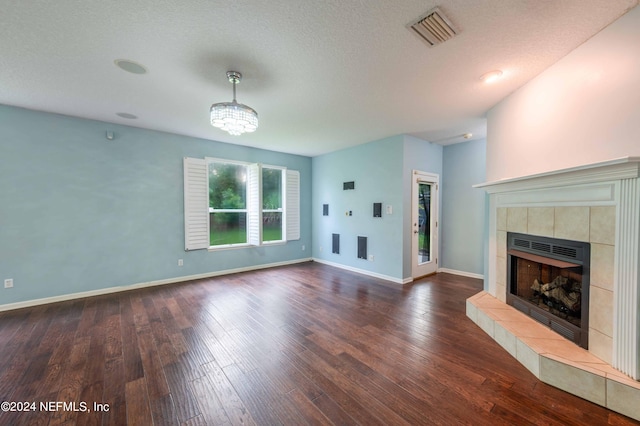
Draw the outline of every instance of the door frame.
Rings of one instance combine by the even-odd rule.
[[[412,276],[413,279],[432,274],[437,272],[438,266],[439,240],[438,236],[439,232],[439,222],[438,218],[439,206],[439,175],[432,173],[417,170],[413,170],[411,176],[412,181],[411,186],[411,225],[409,229],[411,241],[411,254]],[[430,225],[431,233],[431,240],[430,261],[421,264],[418,259],[418,225],[419,221],[418,212],[418,187],[419,183],[427,183],[432,184]]]

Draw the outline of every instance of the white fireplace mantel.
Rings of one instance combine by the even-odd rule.
[[[538,189],[578,185],[588,183],[609,182],[640,177],[640,157],[623,157],[616,159],[569,168],[520,177],[502,179],[496,181],[477,184],[472,187],[484,189],[489,194]]]
[[[497,277],[507,272],[498,269],[497,212],[501,207],[615,206],[615,245],[613,281],[613,345],[610,365],[636,380],[640,380],[640,219],[640,157],[625,157],[607,161],[527,176],[506,179],[474,185],[490,194],[489,241],[489,261],[486,286],[488,293],[504,301],[504,295],[497,294]]]

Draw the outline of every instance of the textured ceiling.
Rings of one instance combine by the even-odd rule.
[[[485,113],[488,109],[636,5],[638,0],[451,0],[435,1],[343,0],[249,0],[238,2],[210,0],[63,0],[56,2],[41,0],[0,0],[0,103],[209,139],[311,156],[399,134],[409,134],[444,145],[463,141],[461,135],[471,131],[476,139],[486,135]],[[245,76],[237,89],[237,99],[259,111],[260,126],[256,133],[233,137],[209,125],[210,104],[232,100],[232,87],[225,77],[226,70],[238,70]],[[431,49],[406,27],[434,6],[439,6],[459,32],[459,36]],[[115,59],[128,59],[144,65],[149,73],[142,75],[127,73],[114,65]],[[480,74],[501,68],[505,78],[489,86],[479,80]],[[139,117],[130,121],[115,115],[124,111]]]

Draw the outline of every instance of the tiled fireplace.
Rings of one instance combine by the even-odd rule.
[[[616,411],[640,420],[640,359],[639,352],[640,333],[639,296],[640,258],[640,158],[625,158],[606,162],[531,176],[476,185],[490,193],[489,268],[484,291],[468,300],[466,314],[541,380]],[[506,303],[508,295],[507,277],[508,272],[507,235],[514,234],[583,242],[590,248],[590,278],[587,319],[588,347],[582,348]]]

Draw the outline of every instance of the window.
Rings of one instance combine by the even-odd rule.
[[[209,211],[210,246],[230,245],[247,243],[247,177],[248,171],[246,165],[212,160],[208,165]]]
[[[270,167],[262,167],[262,194],[263,198],[262,207],[263,235],[263,242],[274,241],[283,241],[283,189],[284,185],[283,180],[283,169]]]
[[[276,166],[267,166],[220,159],[204,159],[184,158],[185,210],[185,249],[190,250],[206,248],[216,248],[252,246],[299,239],[299,172]]]

